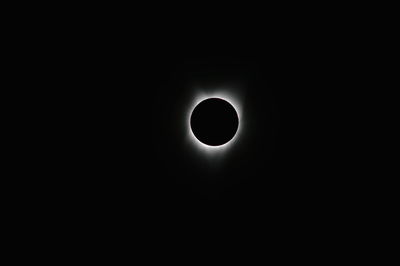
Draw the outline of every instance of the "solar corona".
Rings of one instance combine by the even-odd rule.
[[[186,119],[186,125],[189,142],[193,145],[200,151],[208,153],[217,153],[225,151],[233,146],[237,141],[241,134],[243,121],[242,120],[242,106],[233,93],[221,91],[220,92],[210,93],[198,93],[189,106]]]

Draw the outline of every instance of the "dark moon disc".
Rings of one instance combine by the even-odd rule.
[[[219,98],[209,98],[199,103],[194,109],[191,115],[190,122],[191,129],[196,138],[201,142],[207,145],[214,146],[220,146],[230,141],[235,135],[237,131],[239,123],[239,119],[235,108],[228,102]]]

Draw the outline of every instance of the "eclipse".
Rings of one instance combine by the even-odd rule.
[[[230,141],[235,135],[238,129],[239,123],[238,115],[234,107],[230,103],[223,99],[217,98],[209,98],[199,103],[194,109],[190,118],[190,127],[195,137],[201,142],[210,146],[220,146]]]

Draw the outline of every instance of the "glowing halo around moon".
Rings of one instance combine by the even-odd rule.
[[[242,116],[242,105],[237,99],[238,97],[233,93],[231,93],[224,91],[210,93],[208,92],[198,93],[191,103],[189,105],[186,118],[187,137],[188,137],[190,143],[191,143],[199,150],[208,153],[217,153],[228,150],[230,148],[237,142],[241,135],[242,131],[243,123]],[[191,115],[195,107],[201,102],[210,98],[219,98],[224,100],[230,103],[234,108],[238,116],[239,121],[238,128],[235,135],[231,140],[226,143],[222,145],[216,146],[211,146],[203,143],[197,139],[193,133],[190,125],[190,121]]]

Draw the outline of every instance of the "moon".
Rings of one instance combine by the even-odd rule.
[[[239,118],[237,113],[232,104],[225,100],[220,98],[209,98],[198,103],[192,112],[190,119],[190,126],[193,133],[197,140],[206,145],[213,146],[220,146],[227,143],[234,138],[239,126]]]
[[[230,86],[231,87],[207,88],[196,88],[194,93],[190,95],[187,101],[186,110],[184,113],[184,130],[186,133],[186,143],[190,149],[202,158],[211,158],[209,159],[224,158],[235,147],[241,142],[245,132],[246,117],[244,113],[243,97],[241,90]],[[232,139],[224,144],[216,146],[209,145],[201,141],[195,136],[191,126],[191,119],[194,109],[202,102],[211,98],[218,98],[227,102],[233,106],[238,118],[238,128]]]

